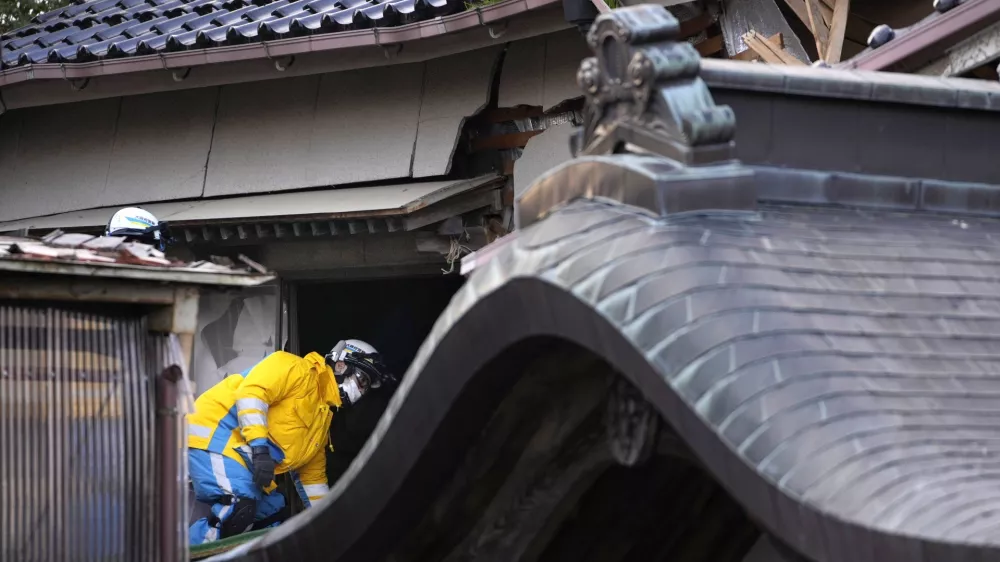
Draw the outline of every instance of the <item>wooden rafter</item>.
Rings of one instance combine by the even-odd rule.
[[[761,60],[761,57],[752,49],[748,48],[748,49],[739,53],[731,57],[734,60],[754,61]],[[766,38],[766,41],[779,50],[785,48],[783,35],[779,33]]]
[[[777,46],[760,34],[754,31],[750,31],[742,37],[747,46],[760,56],[764,61],[774,64],[799,65],[804,65],[804,63],[795,57],[785,49]]]
[[[848,14],[845,30],[845,37],[850,41],[864,45],[871,30],[872,26],[854,15]],[[811,29],[806,0],[783,0],[802,23]],[[833,0],[820,0],[819,7],[822,14],[823,20],[827,27],[832,27],[834,16],[834,9],[831,7]]]
[[[844,41],[846,33],[847,22],[850,9],[850,0],[835,0],[836,4],[833,11],[832,20],[830,27],[827,48],[823,58],[827,63],[832,64],[841,62]]]
[[[818,53],[820,59],[825,59],[829,41],[829,29],[824,19],[820,0],[805,0],[805,3],[808,16],[808,26],[815,39]]]

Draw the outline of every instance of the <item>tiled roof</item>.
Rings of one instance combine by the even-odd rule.
[[[2,35],[2,63],[4,68],[37,63],[68,63],[197,49],[292,37],[378,27],[391,27],[456,13],[466,8],[463,0],[388,0],[381,2],[370,0],[225,0],[90,0],[76,3],[35,17],[29,25]]]

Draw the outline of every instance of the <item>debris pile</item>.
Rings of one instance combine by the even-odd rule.
[[[238,256],[245,267],[240,267],[228,258],[213,257],[209,260],[187,262],[169,258],[154,246],[113,236],[95,236],[77,233],[67,233],[57,230],[41,238],[0,236],[0,260],[8,259],[85,264],[112,264],[117,265],[177,269],[210,273],[267,273],[266,269],[244,256]]]

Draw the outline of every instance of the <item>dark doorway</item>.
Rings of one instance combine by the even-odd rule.
[[[368,342],[377,349],[392,372],[401,379],[438,317],[465,280],[457,275],[324,283],[304,283],[297,287],[299,350],[304,354],[314,350],[324,355],[338,340],[356,338]],[[331,485],[343,473],[370,435],[392,396],[389,392],[373,392],[354,407],[343,409],[335,415],[331,430],[334,452],[328,455],[328,477]]]

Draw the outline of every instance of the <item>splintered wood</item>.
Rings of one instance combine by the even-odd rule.
[[[843,55],[843,47],[848,28],[850,7],[850,0],[784,0],[796,15],[810,30],[815,40],[820,59],[830,64],[840,62]],[[854,36],[864,32],[862,30],[855,30]]]
[[[781,39],[780,35],[770,38],[766,38],[755,31],[750,31],[743,36],[744,41],[750,49],[766,62],[774,64],[799,65],[804,65],[804,63],[795,57],[781,46]]]
[[[845,37],[850,6],[850,0],[835,0],[836,4],[833,11],[832,21],[830,25],[829,40],[824,56],[824,60],[829,64],[833,64],[841,61],[844,42]]]

